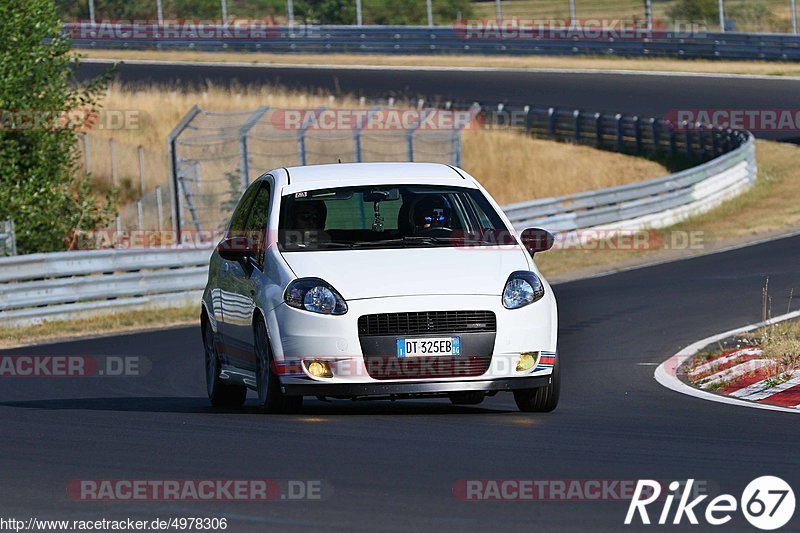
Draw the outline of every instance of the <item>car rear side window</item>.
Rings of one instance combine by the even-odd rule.
[[[260,188],[260,182],[255,182],[244,193],[237,205],[231,218],[231,221],[229,227],[229,235],[233,232],[240,232],[245,229],[250,207],[256,194]]]
[[[266,238],[267,240],[267,223],[269,215],[270,197],[271,190],[268,182],[262,181],[249,212],[249,216],[245,225],[245,231],[250,237],[254,245],[256,253],[256,259],[260,266],[263,266]]]

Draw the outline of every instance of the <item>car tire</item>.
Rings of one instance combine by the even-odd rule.
[[[221,364],[217,350],[214,341],[214,333],[207,319],[204,315],[202,323],[203,340],[205,357],[207,392],[211,404],[216,407],[222,407],[235,408],[240,407],[244,404],[247,393],[247,387],[242,385],[234,385],[223,382],[220,378],[221,368]]]
[[[448,396],[452,404],[457,405],[477,405],[482,403],[485,397],[485,393],[482,391],[463,391],[461,392],[457,392],[449,393]]]
[[[533,389],[525,389],[514,391],[514,397],[516,404],[520,411],[525,412],[552,412],[557,406],[559,401],[560,389],[560,359],[557,355],[555,362],[550,385]]]
[[[281,391],[279,376],[274,372],[272,364],[272,354],[265,326],[259,319],[254,328],[254,347],[256,363],[256,390],[258,394],[258,404],[268,413],[282,413],[295,412],[302,407],[303,396],[285,396]]]

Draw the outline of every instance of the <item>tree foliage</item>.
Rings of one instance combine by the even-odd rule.
[[[679,0],[669,11],[669,15],[673,20],[694,23],[704,23],[702,24],[714,23],[719,20],[719,9],[717,0]]]
[[[64,249],[66,239],[77,230],[93,229],[111,219],[111,196],[103,202],[94,194],[89,178],[78,173],[77,133],[73,128],[61,126],[58,118],[66,112],[78,110],[82,113],[97,111],[96,97],[105,80],[100,80],[84,87],[75,87],[72,83],[70,42],[61,32],[62,26],[51,0],[0,0],[0,171],[0,219],[13,218],[16,226],[18,248],[21,254]]]

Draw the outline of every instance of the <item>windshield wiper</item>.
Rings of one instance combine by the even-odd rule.
[[[353,247],[353,242],[331,241],[323,241],[321,242],[317,242],[305,244],[306,243],[295,243],[288,245],[283,245],[284,251],[295,251],[320,250],[330,248],[349,248]]]
[[[356,241],[352,243],[352,247],[382,246],[380,245],[401,245],[434,244],[451,243],[455,240],[451,238],[428,236],[406,236],[399,238],[388,239],[373,241]]]

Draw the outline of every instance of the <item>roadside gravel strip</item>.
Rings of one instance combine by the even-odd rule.
[[[733,336],[780,322],[800,317],[800,310],[763,322],[749,325],[700,340],[685,348],[657,367],[654,377],[662,385],[677,392],[701,399],[741,406],[778,411],[800,413],[800,371],[795,371],[789,379],[778,384],[767,376],[768,370],[774,363],[770,360],[764,358],[759,348],[748,347],[722,352],[712,359],[691,369],[687,376],[682,366],[688,361],[706,347]],[[691,385],[687,377],[698,382],[699,388]],[[707,390],[716,386],[718,390],[714,392]]]

